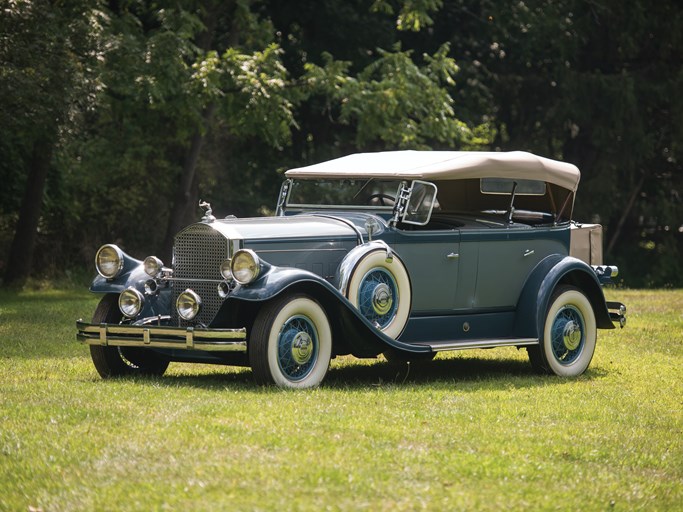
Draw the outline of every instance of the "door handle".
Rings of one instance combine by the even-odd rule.
[[[534,254],[535,252],[536,251],[532,249],[528,249],[524,252],[523,256],[526,257]]]
[[[451,252],[445,257],[448,259],[452,260],[460,258],[458,253]]]

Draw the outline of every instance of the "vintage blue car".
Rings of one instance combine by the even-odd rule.
[[[89,345],[95,367],[102,377],[136,374],[162,375],[172,361],[250,366],[257,383],[293,388],[317,387],[326,375],[332,357],[350,354],[360,358],[384,357],[397,361],[428,360],[440,351],[507,346],[526,347],[532,367],[540,372],[572,377],[584,373],[596,348],[597,330],[625,324],[625,305],[606,301],[601,287],[617,275],[617,267],[602,264],[602,232],[599,225],[579,224],[571,220],[580,173],[576,166],[522,152],[393,151],[358,154],[287,171],[273,217],[216,219],[207,203],[202,221],[182,229],[175,238],[171,266],[152,256],[137,261],[114,244],[101,247],[96,256],[97,276],[90,290],[103,296],[91,322],[77,322],[77,339]]]

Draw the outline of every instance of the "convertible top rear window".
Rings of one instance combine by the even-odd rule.
[[[480,189],[482,193],[491,194],[511,194],[515,182],[517,183],[517,187],[515,191],[515,195],[544,195],[546,191],[546,183],[542,181],[521,179],[516,180],[503,178],[482,178],[480,181]]]

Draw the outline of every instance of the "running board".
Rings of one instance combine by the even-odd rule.
[[[491,339],[469,340],[458,341],[436,342],[425,342],[413,343],[414,345],[427,346],[434,352],[458,350],[471,349],[481,349],[511,346],[523,346],[536,345],[540,342],[538,338],[520,338],[516,339]]]

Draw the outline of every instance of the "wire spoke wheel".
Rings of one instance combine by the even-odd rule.
[[[298,315],[289,319],[283,326],[278,337],[278,362],[280,369],[287,378],[294,382],[300,381],[309,375],[314,366],[319,348],[319,341],[317,332],[313,323],[308,317]]]
[[[255,320],[249,342],[248,354],[255,380],[260,384],[272,384],[286,388],[306,388],[319,386],[327,372],[332,354],[332,336],[330,324],[325,311],[315,299],[304,294],[282,295],[266,304],[259,312]]]
[[[560,376],[571,377],[581,375],[588,367],[592,359],[596,347],[597,333],[595,314],[589,300],[583,292],[574,286],[561,285],[553,292],[546,314],[543,333],[539,345],[527,347],[529,358],[534,369],[540,373],[553,374]]]
[[[568,365],[576,361],[584,347],[585,343],[585,323],[581,313],[574,305],[567,305],[559,310],[551,327],[551,341],[552,351],[555,358],[560,364]]]
[[[386,270],[382,268],[376,268],[367,273],[362,279],[359,287],[358,300],[358,308],[362,315],[381,329],[386,328],[394,319],[396,315],[400,298],[398,292],[396,283],[392,275]]]
[[[410,279],[403,263],[395,254],[388,260],[385,250],[372,250],[360,258],[351,275],[346,293],[348,299],[357,308],[361,315],[378,329],[391,338],[398,338],[406,326],[410,313],[412,299]]]

